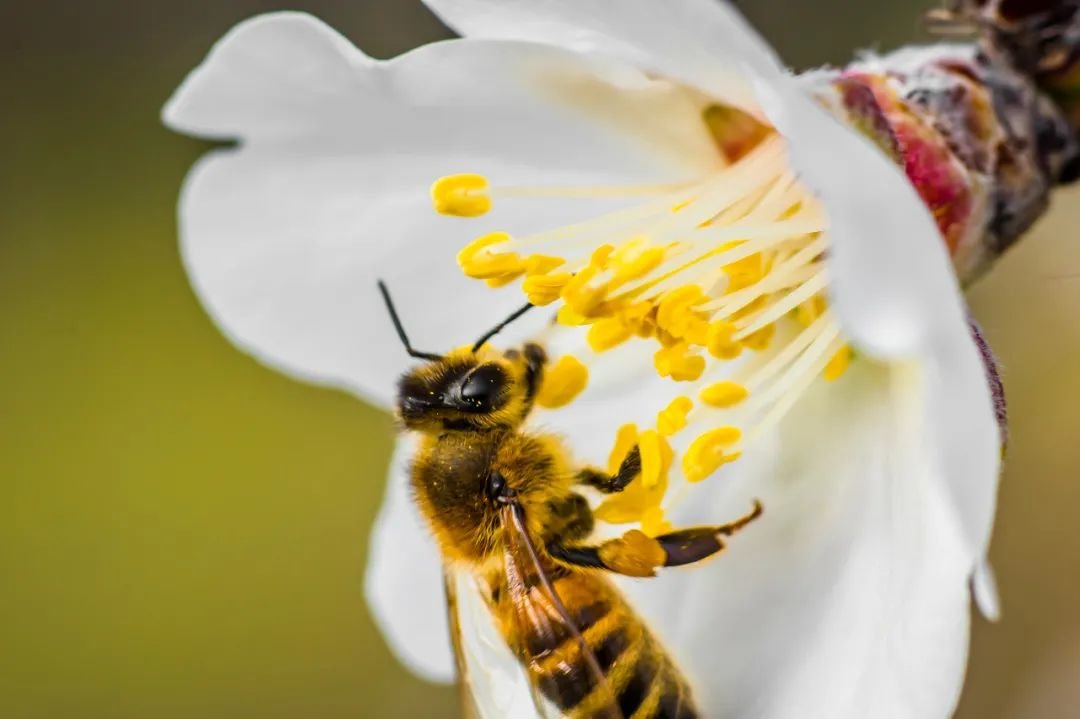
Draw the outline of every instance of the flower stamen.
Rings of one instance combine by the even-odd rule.
[[[654,529],[664,525],[662,506],[675,453],[667,440],[693,427],[700,428],[679,458],[685,480],[699,483],[742,455],[743,449],[778,422],[818,376],[832,381],[843,375],[853,356],[827,306],[827,219],[819,201],[802,186],[788,166],[782,139],[774,132],[714,112],[709,122],[747,131],[733,146],[717,140],[727,155],[708,176],[677,183],[620,187],[483,187],[489,196],[510,199],[641,197],[642,202],[586,220],[520,237],[501,232],[480,236],[459,253],[458,260],[466,274],[495,285],[522,279],[522,289],[534,305],[560,304],[556,317],[562,326],[587,326],[586,342],[593,355],[642,339],[654,341],[653,364],[658,374],[682,385],[656,416],[655,429],[622,426],[609,462],[613,471],[635,442],[641,454],[642,473],[617,497],[608,498],[597,509],[597,518],[614,522],[640,521]],[[584,388],[587,371],[581,361],[563,358],[549,373],[537,401],[542,406],[562,406]]]

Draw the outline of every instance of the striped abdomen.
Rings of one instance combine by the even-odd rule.
[[[591,658],[558,613],[545,610],[549,603],[539,596],[531,604],[530,620],[522,621],[512,616],[513,609],[507,606],[507,636],[526,665],[531,679],[542,694],[571,719],[595,719],[611,717],[630,719],[692,719],[698,716],[687,684],[670,658],[614,587],[606,580],[594,574],[555,568],[549,575],[549,579],[582,639],[591,651]]]

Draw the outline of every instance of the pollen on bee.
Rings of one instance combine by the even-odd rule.
[[[492,202],[488,189],[488,180],[483,176],[478,174],[465,173],[445,176],[435,181],[430,189],[434,209],[441,214],[462,217],[476,217],[486,214],[491,208]]]

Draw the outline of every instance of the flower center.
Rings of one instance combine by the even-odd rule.
[[[776,133],[755,127],[735,142],[714,124],[716,108],[709,108],[704,117],[727,160],[706,177],[679,184],[627,187],[496,187],[478,175],[456,175],[440,179],[431,190],[438,211],[467,217],[485,213],[497,198],[641,196],[641,203],[591,219],[518,238],[502,231],[481,236],[462,249],[457,259],[465,274],[498,287],[520,279],[523,292],[535,306],[561,302],[556,316],[562,325],[587,326],[586,338],[591,351],[599,354],[629,341],[652,340],[654,368],[673,383],[672,401],[658,412],[655,428],[622,427],[610,460],[612,472],[634,443],[641,449],[642,477],[598,507],[596,516],[608,522],[640,522],[648,534],[666,529],[661,506],[667,492],[669,470],[677,456],[686,482],[700,482],[737,458],[755,438],[775,425],[819,375],[831,381],[842,375],[852,355],[826,303],[826,217],[820,204],[797,180],[787,164],[783,142]],[[566,385],[555,371],[551,381]]]

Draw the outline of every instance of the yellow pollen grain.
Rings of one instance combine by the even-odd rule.
[[[643,487],[647,490],[660,486],[665,476],[669,465],[672,452],[666,440],[655,430],[650,429],[639,433],[638,443],[641,459],[641,479]]]
[[[467,276],[477,279],[486,279],[501,278],[508,275],[519,276],[524,270],[524,263],[515,252],[491,253],[488,248],[510,241],[510,236],[504,232],[493,232],[477,238],[465,246],[457,255],[457,262]]]
[[[705,369],[705,360],[702,356],[690,353],[686,342],[678,342],[670,346],[666,346],[654,354],[654,366],[660,377],[669,377],[676,381],[693,381],[699,378]]]
[[[747,398],[749,393],[746,387],[730,380],[724,380],[709,385],[700,391],[699,396],[703,403],[715,408],[729,408],[737,405]]]
[[[614,348],[629,339],[632,335],[632,329],[618,318],[606,317],[598,320],[591,325],[587,333],[587,341],[591,349],[596,352],[602,352]]]
[[[431,188],[431,196],[434,209],[441,214],[462,217],[477,217],[486,213],[491,209],[492,201],[488,191],[488,181],[483,175],[466,173],[446,176],[435,181]]]
[[[846,371],[850,363],[852,356],[852,351],[849,345],[844,345],[830,358],[823,371],[823,377],[828,381],[834,381],[843,375]]]
[[[638,431],[635,423],[628,423],[623,425],[618,429],[615,443],[609,455],[608,462],[608,472],[616,475],[623,460],[637,442],[638,436]]]
[[[588,377],[588,369],[582,362],[572,355],[564,355],[557,363],[546,371],[541,387],[536,397],[536,404],[544,408],[553,409],[567,405],[576,398],[587,385]]]
[[[554,274],[542,274],[527,276],[523,283],[522,288],[531,304],[539,306],[547,305],[558,299],[565,285],[573,276],[569,273],[558,273]]]
[[[664,436],[671,436],[687,426],[687,415],[693,407],[693,402],[689,397],[679,396],[674,399],[662,410],[657,414],[657,431]]]
[[[741,438],[741,432],[737,427],[725,426],[708,431],[695,439],[683,456],[682,463],[685,478],[690,482],[701,482],[724,464],[731,462],[739,457],[740,453],[725,454],[724,450],[736,444]]]

